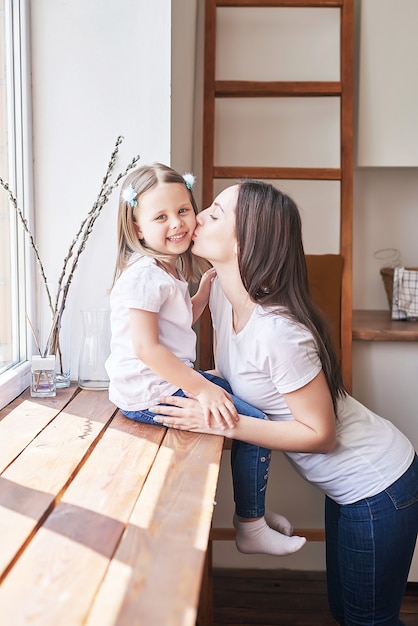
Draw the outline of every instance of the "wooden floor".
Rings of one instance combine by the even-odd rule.
[[[214,626],[336,626],[336,622],[332,618],[328,609],[325,578],[324,574],[319,572],[297,572],[289,570],[232,570],[215,568],[213,581],[214,587]],[[409,583],[403,603],[401,617],[406,626],[418,626],[418,583]]]

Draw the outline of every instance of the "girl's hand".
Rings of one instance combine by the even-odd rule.
[[[197,291],[202,297],[209,298],[211,284],[216,275],[216,271],[215,268],[211,268],[205,272],[202,276],[200,280],[199,287]]]
[[[213,268],[211,268],[202,275],[198,289],[194,296],[191,298],[193,311],[193,324],[199,319],[209,300],[211,285],[212,281],[216,275],[216,270]]]
[[[150,411],[156,414],[154,420],[172,428],[208,434],[216,434],[223,435],[223,429],[218,427],[211,428],[206,422],[202,407],[196,399],[177,396],[166,396],[160,398],[160,404],[149,408]]]
[[[209,382],[202,390],[201,392],[193,396],[199,403],[202,408],[205,423],[207,427],[219,427],[223,429],[234,427],[239,418],[236,410],[229,394],[222,388],[213,383]]]

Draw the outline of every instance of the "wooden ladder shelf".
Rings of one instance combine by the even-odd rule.
[[[214,180],[219,179],[239,179],[246,178],[276,180],[319,180],[340,181],[340,252],[344,259],[341,338],[342,350],[342,368],[345,384],[351,391],[352,347],[352,233],[353,169],[353,52],[354,30],[354,0],[263,0],[206,0],[205,17],[203,134],[203,183],[202,200],[205,207],[212,203],[214,191]],[[222,7],[261,8],[335,8],[340,10],[340,81],[263,81],[217,80],[215,68],[217,9]],[[317,97],[338,97],[340,101],[340,168],[317,167],[313,168],[249,166],[226,166],[215,163],[216,98],[241,98],[292,97],[296,98]],[[203,318],[201,324],[200,364],[203,369],[213,366],[210,319],[207,313]]]
[[[234,180],[245,178],[272,180],[307,180],[340,181],[340,204],[339,208],[340,231],[339,252],[344,261],[341,301],[341,363],[343,376],[347,389],[351,392],[352,364],[352,213],[353,191],[353,72],[354,22],[354,0],[206,0],[205,9],[203,132],[202,199],[204,208],[211,204],[214,196],[214,181],[218,179]],[[333,8],[339,10],[340,20],[340,75],[338,81],[290,81],[218,80],[216,76],[217,9],[226,7],[247,8]],[[339,167],[268,167],[255,163],[250,166],[224,165],[215,162],[216,144],[216,100],[224,98],[340,98],[340,152]],[[207,576],[202,589],[199,619],[199,626],[208,626],[212,624],[211,545],[207,557]],[[206,311],[201,320],[200,333],[200,367],[207,370],[213,366],[211,320]],[[211,540],[234,540],[233,528],[212,528]],[[304,535],[314,541],[324,541],[324,529],[297,529],[296,533]]]

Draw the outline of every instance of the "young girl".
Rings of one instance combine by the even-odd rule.
[[[187,281],[196,278],[196,264],[189,248],[196,225],[197,208],[192,192],[193,178],[190,174],[183,177],[171,168],[158,164],[140,167],[127,176],[121,191],[118,220],[118,255],[110,300],[111,312],[111,353],[105,365],[110,379],[109,398],[129,418],[142,422],[157,424],[148,408],[157,402],[161,396],[192,396],[200,403],[207,426],[234,427],[238,413],[264,419],[264,414],[236,397],[231,397],[229,385],[222,378],[194,370],[193,365],[196,355],[196,336],[191,326],[200,316],[207,303],[214,269],[203,274],[196,296],[190,297]],[[236,481],[240,486],[236,513],[246,520],[245,531],[238,534],[237,547],[244,552],[259,552],[278,555],[289,554],[301,548],[307,539],[291,535],[292,529],[287,519],[264,509],[270,450],[249,445],[247,454],[243,452],[235,462]]]

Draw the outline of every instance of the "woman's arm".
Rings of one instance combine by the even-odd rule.
[[[312,381],[300,389],[284,396],[291,412],[295,419],[280,421],[261,420],[241,415],[239,420],[233,428],[221,428],[209,429],[205,426],[204,417],[200,408],[192,399],[184,398],[161,398],[161,402],[175,406],[159,406],[153,407],[154,413],[163,415],[160,421],[172,427],[204,433],[221,435],[276,450],[292,452],[325,453],[333,449],[336,443],[336,430],[335,417],[331,397],[322,370]]]

